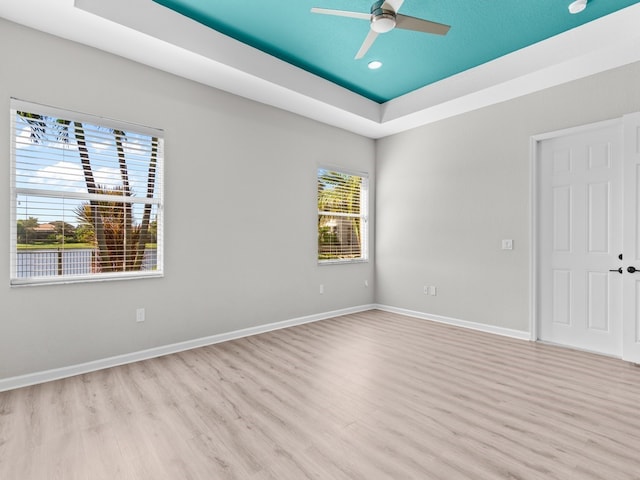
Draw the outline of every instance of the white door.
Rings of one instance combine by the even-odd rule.
[[[539,266],[538,271],[538,337],[542,340],[615,356],[622,356],[623,323],[622,319],[623,279],[629,275],[615,270],[627,266],[627,259],[620,260],[619,255],[623,254],[623,178],[622,123],[609,123],[540,142],[538,152],[539,217],[538,230]],[[637,278],[640,283],[640,272]]]
[[[624,260],[623,315],[623,359],[640,364],[640,272],[629,273],[628,269],[640,269],[640,125],[640,113],[628,115],[623,118],[624,130]]]

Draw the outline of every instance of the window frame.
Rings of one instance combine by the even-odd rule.
[[[316,209],[317,213],[316,222],[316,238],[319,234],[319,224],[318,220],[321,215],[328,216],[339,216],[348,218],[351,216],[346,214],[330,215],[334,212],[324,211],[320,211],[318,207],[318,184],[321,171],[335,172],[339,174],[358,177],[362,179],[360,190],[360,213],[356,215],[360,220],[360,257],[356,258],[348,258],[320,259],[319,242],[316,242],[316,259],[319,266],[328,265],[338,265],[364,263],[369,262],[369,212],[370,208],[369,199],[369,174],[366,172],[356,171],[333,165],[321,164],[316,167]]]
[[[9,125],[10,133],[10,229],[10,285],[14,287],[40,285],[99,282],[105,281],[164,277],[164,130],[74,111],[11,98],[9,111],[10,119]],[[26,277],[19,277],[17,260],[18,248],[18,199],[20,195],[55,198],[64,200],[101,201],[119,205],[151,205],[156,217],[152,217],[156,224],[156,257],[155,268],[151,270],[133,270],[113,272],[98,272],[86,274],[66,274]],[[33,113],[47,117],[60,118],[101,128],[122,130],[126,133],[156,138],[154,181],[154,197],[108,195],[103,193],[75,192],[61,191],[57,194],[54,188],[34,189],[17,186],[17,170],[18,166],[17,143],[18,132],[16,119],[17,111]],[[48,180],[56,180],[52,176]]]

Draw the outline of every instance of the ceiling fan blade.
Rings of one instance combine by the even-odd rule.
[[[382,6],[383,9],[389,9],[395,11],[393,12],[398,12],[400,8],[404,2],[404,0],[386,0]]]
[[[440,35],[446,35],[451,27],[447,25],[400,14],[396,14],[396,28],[416,31]]]
[[[319,8],[313,7],[315,8],[311,8],[311,12],[314,13],[321,14],[338,16],[354,18],[366,20],[370,20],[372,16],[368,13],[364,13],[347,11]]]
[[[361,59],[367,52],[374,42],[378,35],[378,33],[372,30],[370,30],[362,45],[356,55],[354,59]]]

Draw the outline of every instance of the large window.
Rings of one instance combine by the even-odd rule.
[[[12,99],[11,108],[12,148],[11,191],[11,284],[26,284],[66,282],[163,275],[162,237],[162,174],[163,144],[161,131],[23,102]]]
[[[350,262],[367,260],[368,256],[367,242],[368,198],[368,179],[366,175],[343,172],[320,168],[317,173],[318,205],[318,262],[323,263]]]

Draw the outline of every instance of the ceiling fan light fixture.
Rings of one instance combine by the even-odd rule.
[[[568,7],[569,12],[572,14],[576,14],[581,12],[586,9],[587,4],[587,0],[575,0],[575,1],[571,3]]]
[[[396,25],[396,18],[393,12],[384,12],[380,14],[372,17],[371,24],[371,29],[377,33],[385,33],[391,31]]]

